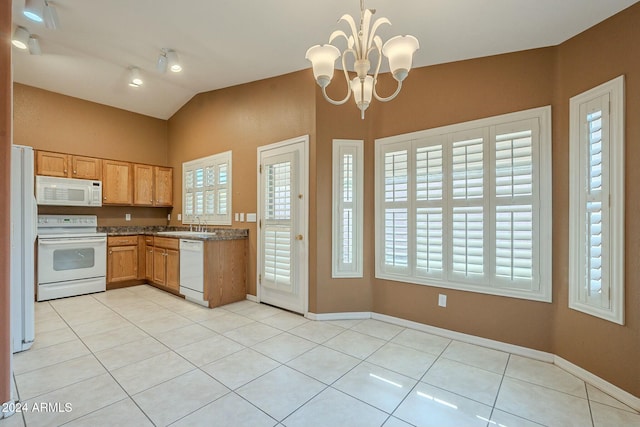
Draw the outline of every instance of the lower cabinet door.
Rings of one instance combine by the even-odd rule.
[[[117,246],[108,248],[107,267],[107,282],[109,283],[129,280],[133,280],[137,278],[138,254],[138,250],[137,246]]]
[[[166,286],[179,292],[179,278],[180,254],[179,250],[167,249],[166,252],[167,253],[166,260]]]

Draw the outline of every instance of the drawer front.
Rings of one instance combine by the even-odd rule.
[[[144,240],[146,245],[149,246],[153,246],[154,244],[154,237],[152,236],[144,236]]]
[[[108,246],[129,246],[138,244],[138,238],[137,234],[132,236],[109,236],[107,242]]]
[[[160,247],[170,249],[174,249],[179,250],[179,239],[175,238],[157,237],[157,235],[154,239],[154,246],[156,247]]]

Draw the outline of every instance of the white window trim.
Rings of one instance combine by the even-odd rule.
[[[625,253],[625,188],[624,184],[625,174],[624,154],[625,150],[624,119],[624,76],[620,76],[612,80],[571,98],[570,103],[570,159],[569,260],[569,308],[623,325],[624,321]],[[581,154],[580,128],[581,124],[580,105],[609,94],[609,164],[604,166],[608,168],[609,184],[609,254],[604,254],[609,260],[609,286],[610,308],[589,305],[581,292],[584,272],[587,267],[579,254],[586,235],[582,229],[580,220],[585,214],[585,209],[581,205],[581,193],[585,191],[579,176],[580,162],[585,161]]]
[[[453,289],[545,302],[552,302],[552,176],[551,171],[552,145],[551,106],[546,106],[488,118],[379,139],[375,141],[375,272],[377,278],[430,286]],[[539,200],[537,206],[539,226],[538,230],[539,256],[537,272],[537,282],[532,290],[521,290],[471,284],[424,278],[411,274],[398,274],[392,271],[384,272],[384,232],[382,228],[384,224],[383,199],[384,187],[383,177],[384,159],[384,148],[394,143],[401,147],[416,140],[475,129],[536,118],[539,122],[539,140],[536,160],[534,155],[534,164],[538,164],[537,182],[538,192],[533,196]],[[486,179],[491,176],[487,170]],[[449,202],[446,198],[444,204]],[[410,201],[410,206],[415,202]]]
[[[332,278],[363,278],[363,192],[364,170],[363,140],[341,140],[335,139],[333,145],[332,180],[333,184],[332,211]],[[343,191],[341,180],[343,172],[343,158],[346,153],[353,156],[352,186],[353,196],[351,206],[353,214],[352,219],[353,228],[352,233],[353,237],[351,243],[352,262],[348,264],[342,262],[343,237],[341,233],[341,226],[344,212]]]
[[[232,225],[232,193],[232,178],[233,174],[232,167],[232,151],[228,151],[189,161],[183,163],[182,178],[182,224],[221,225]],[[186,212],[186,196],[187,192],[186,185],[186,173],[191,170],[213,166],[221,165],[222,164],[227,164],[227,182],[224,186],[227,190],[226,198],[227,206],[226,214],[216,214],[188,215]],[[213,188],[218,188],[217,180]]]

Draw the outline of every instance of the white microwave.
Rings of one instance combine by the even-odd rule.
[[[36,177],[36,197],[38,205],[78,206],[83,206],[98,207],[102,206],[102,181],[80,179],[37,176]]]

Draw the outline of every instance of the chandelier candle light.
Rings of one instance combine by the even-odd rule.
[[[386,102],[395,98],[401,90],[402,82],[407,76],[411,68],[413,55],[419,47],[418,39],[410,35],[393,37],[383,44],[381,38],[375,34],[378,28],[383,24],[391,25],[389,20],[383,17],[378,19],[371,25],[371,19],[376,9],[364,9],[364,0],[360,0],[360,25],[358,30],[352,15],[344,14],[339,21],[345,21],[350,27],[353,35],[348,36],[343,30],[337,30],[332,33],[329,39],[329,44],[313,46],[307,50],[306,57],[312,64],[314,76],[318,85],[322,88],[323,95],[327,101],[335,105],[343,105],[350,97],[352,92],[357,106],[361,111],[362,120],[371,101],[372,95],[379,101]],[[347,94],[344,99],[337,101],[330,98],[326,92],[326,88],[330,83],[333,76],[335,60],[342,55],[342,66],[347,85]],[[383,55],[388,58],[391,74],[397,82],[397,89],[393,94],[387,97],[380,97],[375,89]],[[347,53],[351,53],[354,58],[354,70],[357,76],[350,80],[347,68]],[[342,36],[347,42],[347,48],[343,53],[330,43]],[[368,75],[371,67],[369,55],[373,52],[377,52],[377,64],[374,75]]]

